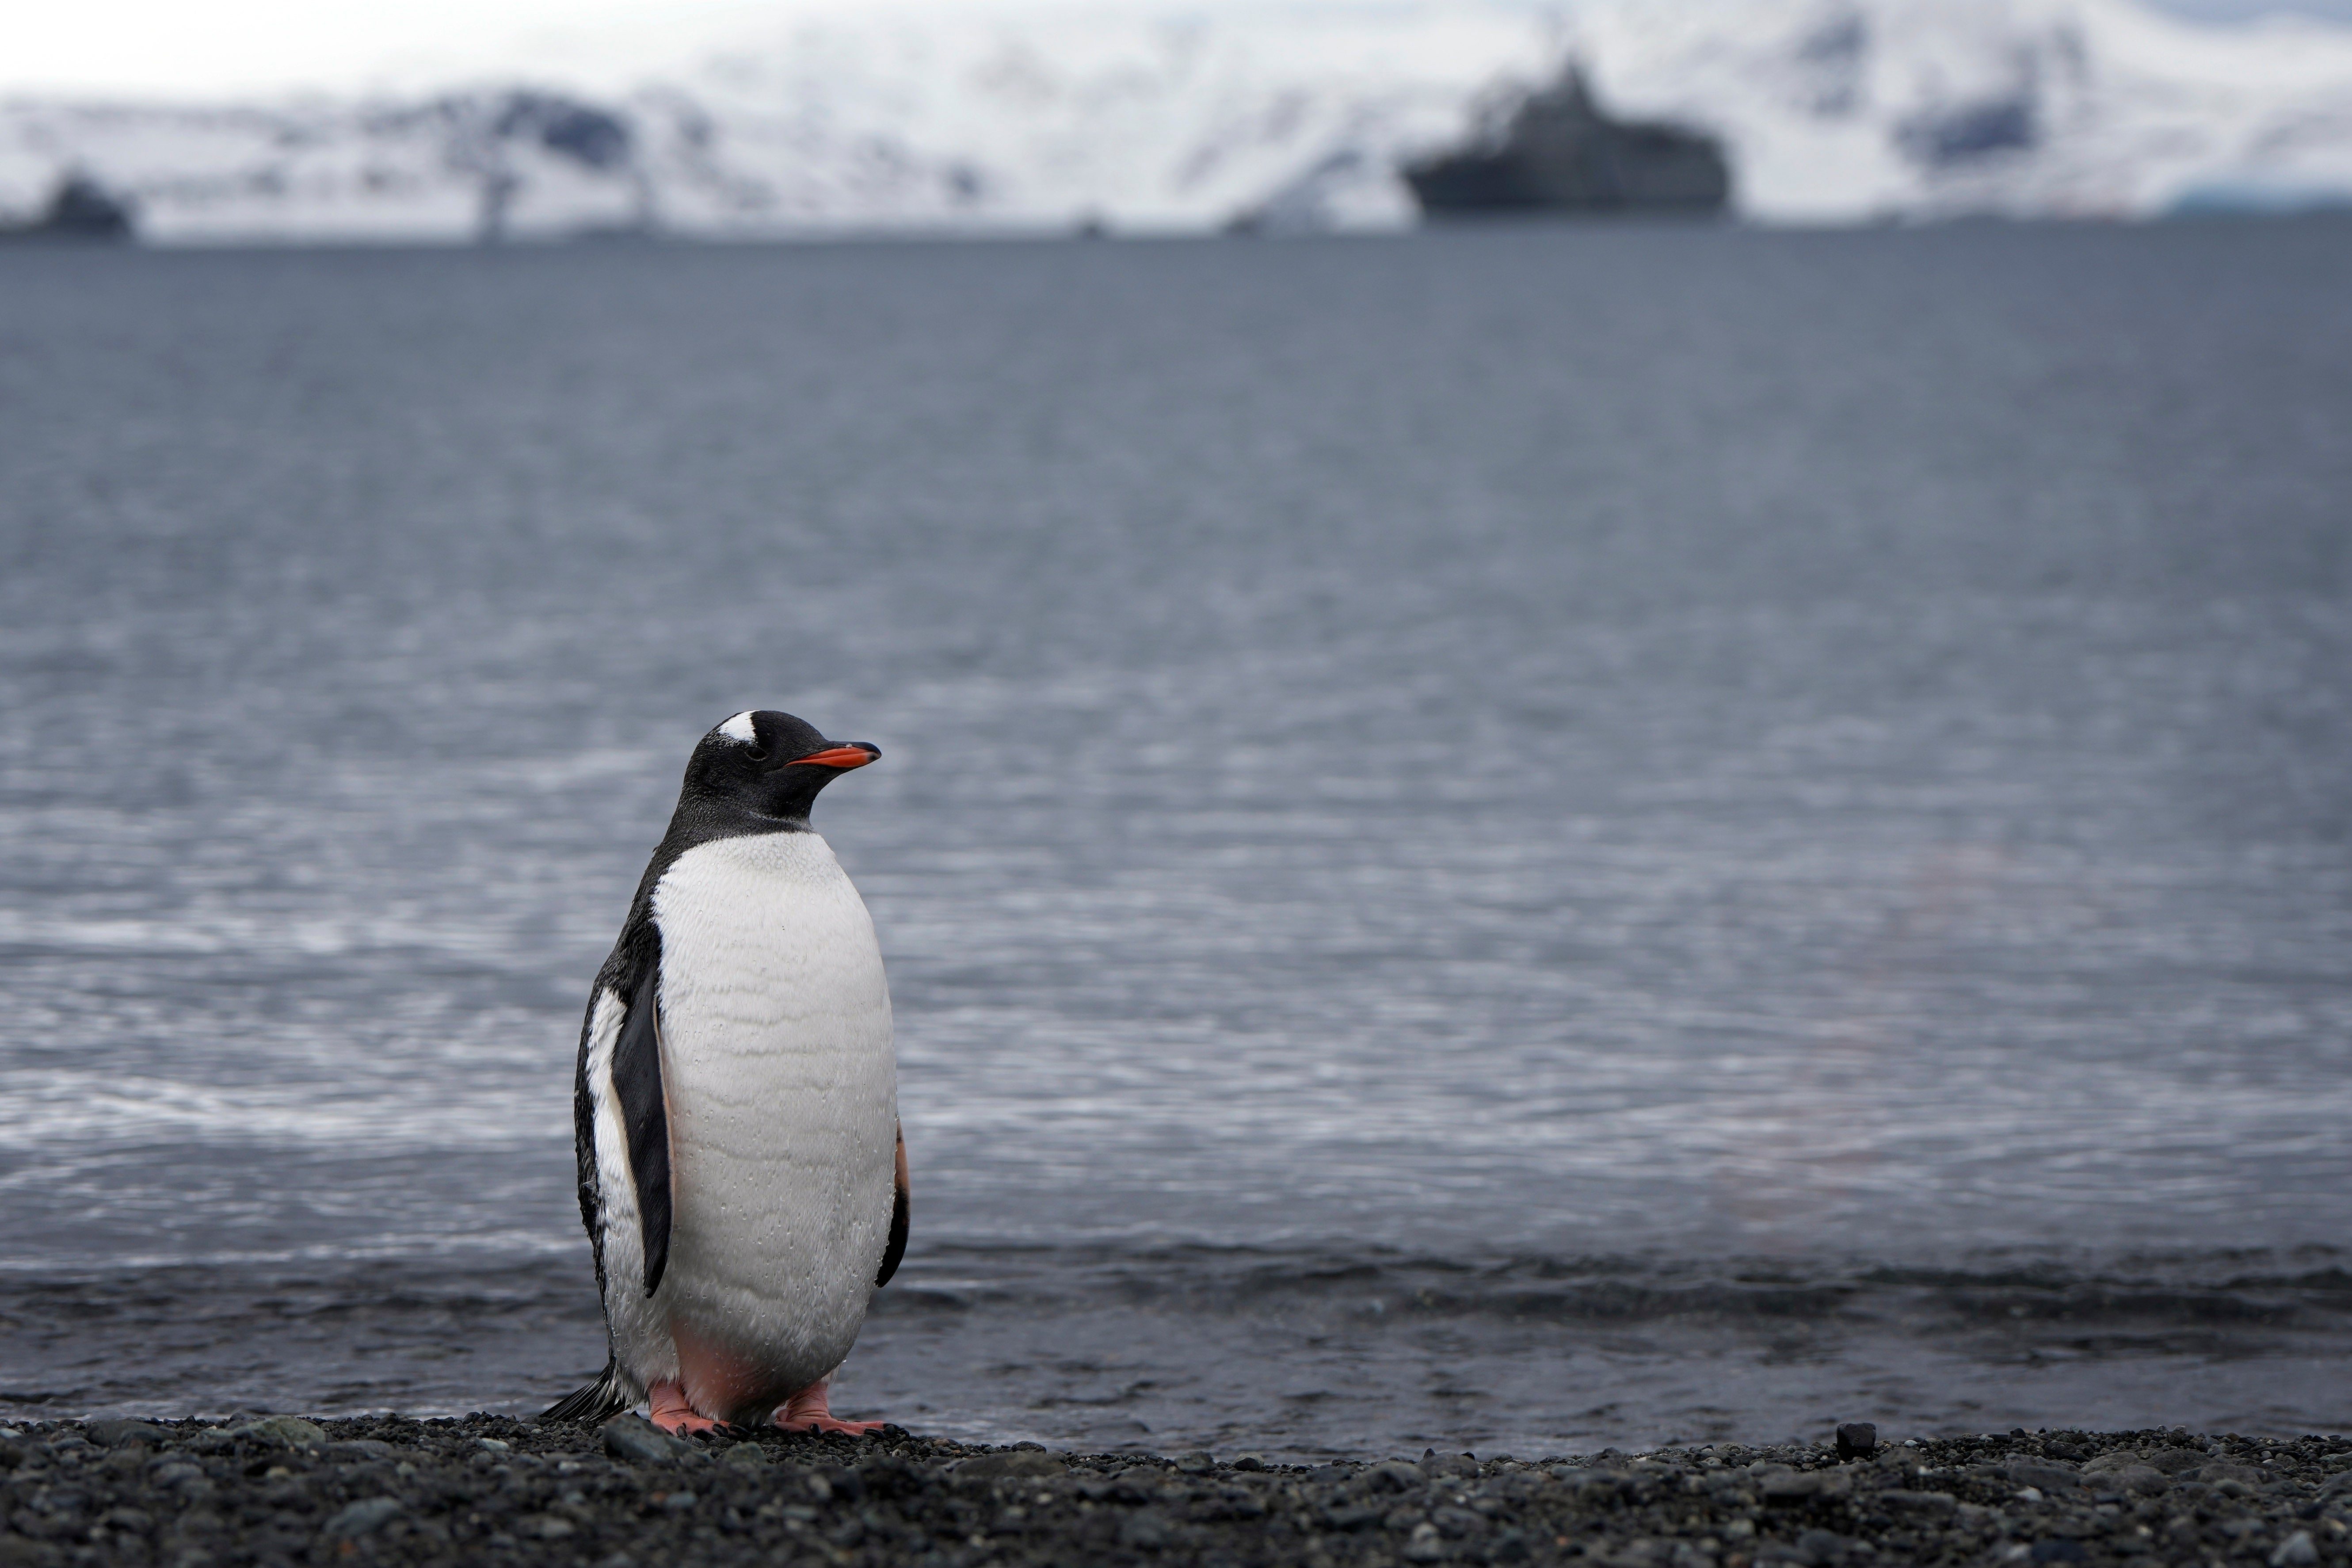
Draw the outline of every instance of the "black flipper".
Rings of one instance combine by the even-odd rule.
[[[672,1223],[670,1148],[661,1071],[658,1011],[658,962],[646,965],[619,1032],[613,1054],[612,1079],[626,1132],[630,1165],[640,1215],[646,1294],[653,1295],[665,1271]]]
[[[910,1228],[910,1184],[902,1127],[897,1131],[893,1211],[887,1249],[876,1279],[877,1289],[888,1283],[903,1258]]]

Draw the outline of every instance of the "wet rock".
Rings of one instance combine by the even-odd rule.
[[[1835,1430],[1835,1448],[1840,1460],[1849,1461],[1872,1456],[1877,1449],[1877,1433],[1874,1424],[1858,1422],[1840,1425]]]
[[[1879,1493],[1871,1500],[1894,1518],[1915,1521],[1939,1521],[1953,1518],[1958,1510],[1958,1500],[1952,1494],[1937,1491],[1921,1491],[1897,1489]]]
[[[121,1447],[133,1443],[152,1444],[163,1441],[166,1435],[163,1428],[150,1423],[130,1419],[110,1419],[87,1423],[82,1429],[91,1442],[110,1448]]]
[[[235,1427],[227,1433],[228,1436],[285,1450],[323,1450],[327,1436],[320,1426],[300,1417],[281,1415],[270,1416]]]
[[[2174,1476],[2201,1467],[2208,1459],[2208,1456],[2200,1451],[2185,1447],[2168,1447],[2147,1453],[2144,1457],[2147,1464],[2164,1475]]]
[[[1793,1543],[1799,1560],[1816,1568],[1829,1568],[1869,1549],[1861,1542],[1827,1530],[1811,1529],[1800,1532]]]
[[[634,1464],[675,1465],[684,1454],[694,1451],[692,1444],[660,1430],[646,1419],[633,1415],[624,1415],[606,1424],[602,1429],[603,1447],[611,1457]]]
[[[2319,1553],[2308,1531],[2296,1531],[2280,1544],[2268,1559],[2270,1568],[2306,1568],[2319,1562]]]
[[[329,1519],[324,1527],[324,1533],[331,1538],[355,1539],[372,1534],[402,1511],[402,1504],[396,1498],[378,1497],[354,1501],[345,1506]]]
[[[2165,1491],[2171,1485],[2169,1479],[2152,1468],[2143,1464],[2129,1464],[2115,1467],[2098,1473],[2096,1479],[2098,1490],[2150,1494]]]
[[[2252,1465],[2220,1461],[2207,1463],[2188,1473],[2187,1478],[2210,1484],[2233,1480],[2250,1486],[2257,1485],[2266,1479],[2263,1470]]]
[[[1766,1502],[1780,1506],[1790,1506],[1818,1499],[1842,1497],[1852,1491],[1853,1478],[1846,1472],[1830,1470],[1805,1472],[1790,1471],[1758,1478],[1759,1493]]]
[[[1166,1549],[1171,1534],[1167,1520],[1154,1510],[1144,1509],[1129,1514],[1120,1522],[1118,1534],[1118,1544],[1130,1549],[1155,1552]]]
[[[955,1462],[949,1468],[958,1479],[1045,1478],[1066,1473],[1066,1462],[1047,1453],[1032,1449],[1012,1449],[977,1455]]]
[[[2002,1467],[2006,1479],[2017,1487],[2035,1489],[2048,1494],[2079,1487],[2082,1483],[2081,1474],[2073,1467],[2058,1461],[2028,1458],[2010,1460]]]
[[[1364,1477],[1376,1490],[1396,1492],[1417,1490],[1429,1479],[1423,1468],[1402,1460],[1389,1460],[1370,1467]]]

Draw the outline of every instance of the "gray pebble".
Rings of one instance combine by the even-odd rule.
[[[634,1464],[674,1465],[693,1445],[661,1431],[644,1418],[632,1415],[624,1415],[606,1424],[601,1430],[604,1450],[614,1458]]]
[[[400,1512],[404,1505],[397,1500],[387,1496],[352,1501],[334,1514],[324,1526],[324,1532],[331,1537],[354,1539],[371,1534]]]
[[[2063,1462],[2028,1458],[2009,1460],[2002,1468],[2008,1480],[2020,1487],[2036,1489],[2045,1493],[2060,1491],[2080,1487],[2083,1476],[2075,1468]]]
[[[154,1444],[163,1441],[167,1436],[163,1429],[150,1423],[131,1419],[109,1419],[87,1423],[82,1429],[89,1440],[110,1448],[120,1447],[134,1443]]]
[[[948,1468],[959,1478],[1033,1478],[1056,1476],[1066,1472],[1066,1463],[1052,1455],[1033,1449],[1013,1449],[977,1455],[958,1461]]]
[[[2268,1559],[2271,1568],[2307,1568],[2319,1561],[2319,1555],[2309,1531],[2298,1530],[2283,1542]]]
[[[1153,1510],[1146,1509],[1130,1513],[1120,1523],[1118,1538],[1120,1545],[1133,1550],[1156,1551],[1165,1549],[1171,1539],[1171,1530],[1164,1518]]]
[[[1952,1494],[1937,1491],[1918,1491],[1905,1489],[1894,1489],[1880,1493],[1872,1500],[1895,1518],[1917,1520],[1942,1520],[1953,1517],[1958,1512],[1958,1501]]]
[[[322,1449],[326,1441],[324,1430],[310,1421],[293,1415],[274,1415],[233,1428],[226,1434],[229,1437],[246,1440],[287,1450]]]

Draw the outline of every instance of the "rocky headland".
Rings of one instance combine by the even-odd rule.
[[[0,1427],[0,1565],[504,1563],[612,1568],[667,1563],[980,1564],[1410,1564],[1581,1562],[1632,1568],[2132,1563],[2306,1568],[2352,1560],[2352,1442],[2337,1436],[2286,1441],[2156,1432],[2042,1432],[1877,1444],[1866,1426],[1816,1447],[1703,1447],[1525,1459],[1458,1454],[1303,1466],[1238,1456],[1062,1455],[1032,1446],[989,1449],[891,1429],[867,1439],[759,1434],[691,1443],[667,1437],[632,1415],[598,1429],[497,1417],[307,1419],[280,1415],[216,1422],[116,1419]]]

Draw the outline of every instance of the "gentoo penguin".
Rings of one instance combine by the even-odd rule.
[[[815,796],[834,777],[879,757],[873,744],[835,742],[782,711],[739,712],[704,736],[690,757],[676,812],[644,875],[618,940],[593,984],[577,1059],[575,1123],[579,1190],[608,1329],[610,1361],[602,1377],[552,1406],[542,1418],[601,1421],[646,1399],[654,1422],[678,1435],[727,1423],[862,1434],[882,1424],[838,1421],[828,1410],[827,1385],[858,1333],[874,1290],[891,1278],[906,1247],[909,1210],[907,1163],[898,1125],[891,1012],[878,946],[866,905],[808,818]]]

